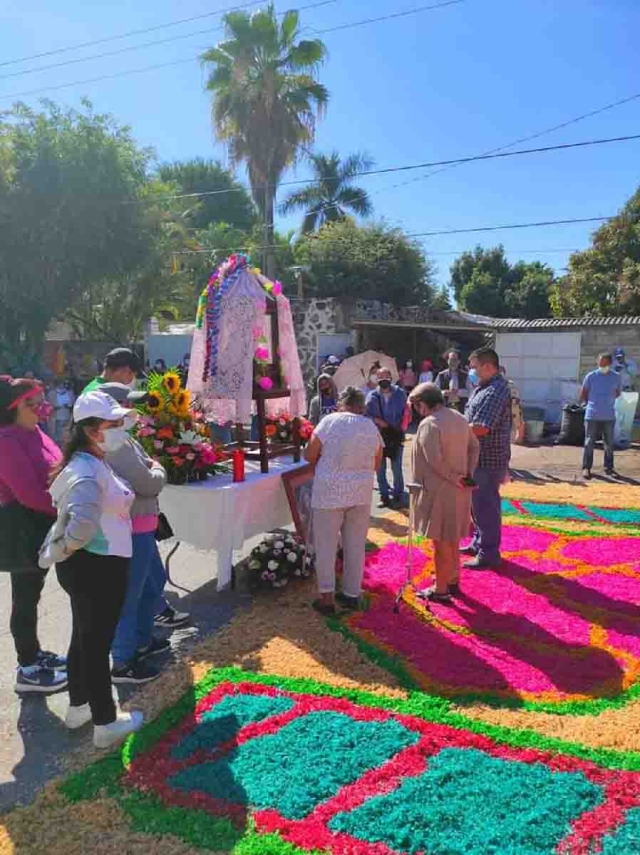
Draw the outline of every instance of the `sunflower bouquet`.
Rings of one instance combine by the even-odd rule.
[[[178,371],[172,368],[164,373],[151,373],[148,382],[146,403],[138,409],[140,414],[136,429],[136,437],[149,455],[160,462],[166,468],[169,484],[181,484],[201,480],[226,468],[226,457],[220,447],[211,440],[209,429],[203,416],[194,410],[190,392],[184,388]]]

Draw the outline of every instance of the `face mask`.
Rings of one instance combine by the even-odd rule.
[[[329,397],[331,393],[331,390],[328,388],[321,388],[321,394],[326,397]]]
[[[369,376],[369,382],[375,385],[376,383],[377,385],[377,376],[374,374],[373,374]]]
[[[477,384],[479,380],[477,372],[475,369],[471,369],[468,373],[468,377],[470,381],[474,384]]]
[[[391,385],[391,381],[387,379],[384,379],[379,381],[379,385],[381,389],[385,390],[389,389]]]
[[[121,427],[108,429],[103,431],[103,440],[95,444],[105,453],[112,453],[120,449],[127,441],[126,427]]]
[[[599,372],[602,374],[608,374],[610,371],[610,365],[606,365],[604,366],[599,367]]]
[[[414,366],[413,365],[412,361],[409,361],[405,364],[408,366],[406,367],[410,369]]]
[[[137,423],[138,419],[138,415],[136,411],[131,411],[128,415],[124,417],[124,430],[129,431],[133,429]]]

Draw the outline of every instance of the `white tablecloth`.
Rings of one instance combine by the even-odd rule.
[[[305,465],[304,461],[295,464],[290,456],[269,461],[269,474],[260,474],[258,461],[246,461],[246,481],[233,484],[231,475],[218,475],[205,481],[182,486],[167,485],[160,495],[161,510],[167,515],[177,540],[202,550],[213,550],[217,553],[218,575],[218,589],[226,586],[231,580],[234,550],[240,550],[247,539],[273,529],[285,526],[293,522],[281,475]]]

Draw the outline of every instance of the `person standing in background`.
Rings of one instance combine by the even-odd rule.
[[[317,393],[312,399],[309,406],[309,420],[315,427],[319,424],[323,417],[336,411],[338,402],[338,391],[334,380],[332,376],[328,374],[321,374],[318,379],[317,386]]]
[[[422,363],[421,368],[421,372],[419,376],[419,384],[428,383],[432,383],[434,379],[433,364],[431,360],[425,359]]]
[[[592,477],[592,473],[595,443],[602,434],[604,446],[604,462],[605,472],[608,476],[617,477],[614,467],[614,452],[613,448],[616,416],[615,411],[615,402],[621,393],[622,383],[621,376],[611,370],[613,359],[611,353],[601,353],[598,357],[598,368],[585,376],[581,393],[581,400],[586,403],[585,420],[585,442],[582,465],[584,478],[588,480]]]
[[[116,348],[106,355],[104,363],[104,369],[101,375],[94,378],[84,389],[84,393],[98,390],[101,385],[107,382],[122,383],[128,387],[133,388],[141,366],[139,359],[129,348]]]
[[[380,495],[380,507],[390,507],[393,499],[393,506],[401,506],[404,501],[404,481],[402,465],[404,436],[402,427],[407,401],[407,394],[398,386],[392,384],[391,370],[382,368],[377,373],[378,387],[369,394],[366,403],[366,415],[375,422],[381,433],[384,443],[384,454],[377,473],[378,484]],[[387,478],[387,460],[391,464],[393,479],[393,496]]]
[[[44,400],[43,387],[33,379],[2,376],[0,380],[0,536],[2,544],[0,551],[0,569],[10,573],[12,598],[10,625],[18,661],[18,668],[15,689],[18,693],[51,693],[63,690],[67,686],[66,658],[42,649],[38,637],[38,606],[48,571],[39,569],[37,562],[38,551],[55,519],[55,512],[48,489],[49,474],[62,458],[61,450],[38,426],[40,407]]]
[[[413,364],[412,360],[408,360],[400,371],[399,374],[399,382],[398,384],[408,395],[417,384],[416,374],[413,368]]]
[[[460,359],[459,355],[455,350],[451,350],[446,355],[448,367],[437,375],[435,382],[436,385],[443,393],[447,406],[456,409],[463,414],[469,398],[468,374],[460,366]]]
[[[479,383],[470,400],[465,414],[474,434],[479,440],[480,450],[478,462],[473,478],[477,486],[472,495],[472,506],[475,534],[472,543],[460,552],[473,557],[463,567],[479,570],[499,566],[501,562],[500,550],[502,527],[502,518],[500,488],[507,478],[511,451],[511,395],[507,381],[500,372],[498,355],[493,349],[484,347],[474,351],[470,358],[470,367],[477,372]]]
[[[48,401],[52,408],[52,412],[49,422],[49,434],[61,448],[66,441],[67,432],[71,418],[74,403],[76,398],[70,381],[60,378],[53,389],[51,389],[48,395]]]

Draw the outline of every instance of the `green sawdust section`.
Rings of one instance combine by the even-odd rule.
[[[277,834],[261,835],[250,824],[247,829],[239,830],[227,819],[214,817],[203,811],[167,807],[154,797],[131,790],[121,785],[121,779],[133,759],[139,754],[152,748],[166,732],[179,724],[194,708],[198,701],[222,682],[240,683],[245,682],[274,687],[297,693],[346,699],[360,705],[412,716],[428,721],[474,732],[515,748],[528,748],[565,754],[589,761],[606,768],[640,771],[640,753],[593,748],[544,736],[534,731],[516,730],[471,719],[452,711],[447,700],[412,691],[407,699],[385,698],[362,691],[341,689],[312,680],[259,675],[232,667],[212,671],[184,695],[178,703],[165,711],[139,733],[130,737],[121,749],[69,778],[58,787],[67,800],[73,803],[105,796],[115,799],[128,817],[133,831],[155,834],[177,834],[186,842],[198,848],[231,852],[235,855],[315,855],[285,841]]]
[[[640,697],[640,683],[636,683],[628,689],[612,698],[601,698],[583,701],[568,701],[555,704],[507,698],[501,699],[489,694],[477,693],[456,696],[455,701],[457,707],[479,703],[493,708],[502,709],[506,708],[549,713],[557,715],[569,715],[592,716],[600,714],[606,710],[620,708]],[[339,617],[326,619],[328,627],[356,645],[360,651],[372,661],[395,676],[402,687],[411,692],[420,692],[420,687],[405,667],[401,657],[389,653],[364,640],[344,624]],[[603,524],[597,524],[589,528],[576,530],[563,528],[552,521],[542,520],[534,520],[527,518],[526,525],[552,530],[556,533],[574,538],[597,535],[603,536]],[[635,531],[631,534],[626,527],[623,532],[618,525],[612,536],[622,537],[637,536],[640,548],[640,532]],[[417,536],[414,540],[414,545],[418,546],[428,543],[427,539]],[[452,704],[448,700],[424,694],[446,704]],[[408,539],[402,538],[396,542],[406,544]],[[378,547],[371,545],[370,551],[375,551]]]

